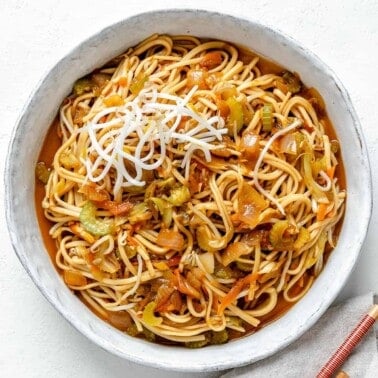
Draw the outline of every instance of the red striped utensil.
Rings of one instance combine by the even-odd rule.
[[[366,334],[373,325],[378,318],[378,305],[374,305],[370,310],[361,320],[345,340],[328,361],[321,369],[317,375],[317,378],[330,378],[345,361],[352,351],[361,340]]]

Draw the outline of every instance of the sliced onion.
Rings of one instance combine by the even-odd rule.
[[[297,153],[297,144],[295,136],[293,133],[290,133],[285,135],[280,139],[279,144],[279,149],[281,153],[286,153],[294,155],[298,154]]]
[[[227,247],[225,252],[222,257],[222,262],[225,267],[238,258],[243,255],[250,253],[251,249],[247,244],[240,242],[234,242]]]
[[[246,183],[243,183],[238,195],[238,219],[242,222],[248,225],[253,228],[258,224],[259,216],[262,211],[267,208],[268,204],[260,194],[250,185]]]
[[[81,274],[81,273],[70,270],[65,270],[63,274],[63,277],[66,284],[70,286],[84,286],[87,284],[87,280],[86,277]]]
[[[207,253],[199,254],[198,257],[200,261],[207,273],[212,274],[214,273],[214,267],[215,263],[214,261],[214,257],[213,253],[209,252],[205,252]]]
[[[159,233],[157,237],[156,244],[157,244],[162,247],[168,248],[177,251],[181,251],[184,247],[185,242],[183,237],[182,234],[176,231],[163,229]]]

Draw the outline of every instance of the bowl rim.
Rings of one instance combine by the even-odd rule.
[[[280,30],[249,17],[201,9],[183,8],[166,8],[152,10],[135,14],[110,24],[86,38],[74,47],[63,54],[41,77],[28,97],[12,130],[6,158],[4,175],[5,193],[5,211],[8,230],[12,246],[18,258],[34,283],[52,306],[76,329],[101,348],[118,356],[146,366],[171,370],[192,372],[213,371],[245,365],[263,359],[276,353],[297,339],[314,324],[333,302],[353,270],[360,254],[361,248],[366,236],[371,218],[373,201],[372,192],[372,179],[369,158],[361,126],[347,90],[332,69],[327,65],[315,54],[303,46],[293,38]],[[15,151],[15,142],[20,125],[36,95],[45,81],[49,79],[51,72],[58,68],[64,60],[86,47],[101,35],[130,21],[158,14],[164,15],[170,13],[200,13],[209,17],[226,17],[234,22],[243,22],[247,24],[252,24],[264,31],[279,36],[288,42],[292,48],[305,53],[314,64],[321,68],[322,72],[334,82],[346,104],[357,136],[361,147],[361,154],[365,162],[365,171],[368,197],[363,198],[367,208],[364,220],[365,231],[361,233],[360,238],[355,248],[356,252],[350,267],[342,282],[338,283],[338,289],[323,299],[318,309],[308,320],[306,324],[298,333],[290,335],[277,346],[257,355],[257,357],[251,359],[250,355],[245,355],[236,359],[232,363],[219,361],[214,364],[210,361],[197,367],[189,364],[180,365],[173,361],[167,365],[166,361],[151,360],[130,354],[125,354],[125,352],[108,343],[104,338],[82,327],[80,320],[72,318],[66,308],[52,297],[38,277],[30,270],[28,259],[21,251],[19,238],[12,228],[15,224],[13,209],[10,199],[12,194],[11,171],[11,161]],[[209,347],[201,350],[202,354]]]

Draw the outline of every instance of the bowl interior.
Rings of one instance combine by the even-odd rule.
[[[71,324],[100,346],[120,356],[145,365],[185,371],[219,370],[249,363],[267,357],[296,339],[316,321],[332,302],[346,281],[356,261],[367,230],[371,209],[371,186],[368,160],[359,124],[346,91],[334,75],[319,59],[290,39],[269,28],[254,22],[216,13],[194,10],[165,10],[142,14],[122,21],[105,29],[84,42],[59,61],[39,84],[31,97],[14,131],[8,154],[5,179],[7,220],[11,239],[18,257],[40,290]],[[346,212],[339,242],[322,272],[307,295],[280,319],[251,336],[223,345],[194,350],[156,345],[124,335],[100,320],[75,297],[64,284],[52,264],[41,238],[36,217],[34,199],[34,167],[45,135],[63,98],[70,92],[74,81],[153,33],[188,34],[204,37],[211,37],[241,44],[293,71],[298,72],[306,85],[316,87],[324,98],[329,116],[332,121],[341,145],[346,174],[348,195]],[[172,359],[173,348],[175,355]]]

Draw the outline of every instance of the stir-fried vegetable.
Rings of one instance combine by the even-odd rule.
[[[171,191],[170,195],[167,199],[172,205],[176,206],[180,206],[191,199],[191,195],[188,187],[186,186],[179,186],[181,187],[173,188]]]
[[[251,252],[251,248],[246,244],[241,242],[235,242],[233,243],[228,245],[222,257],[222,262],[224,266],[226,266],[237,259],[241,256],[247,254]]]
[[[235,278],[235,271],[228,266],[224,266],[221,264],[216,264],[215,266],[214,273],[215,277],[219,278],[220,279],[230,279]]]
[[[331,180],[334,178],[335,170],[336,170],[336,166],[332,166],[328,168],[327,167],[326,173]]]
[[[114,326],[118,329],[122,331],[127,331],[132,324],[132,321],[130,315],[125,311],[117,311],[113,312],[110,312],[108,317],[108,321]]]
[[[146,202],[143,202],[138,204],[134,205],[129,214],[128,219],[131,224],[136,224],[134,223],[142,222],[148,220],[152,218],[152,214],[148,205]]]
[[[142,73],[141,73],[135,77],[132,81],[130,85],[130,90],[133,95],[138,95],[142,89],[143,89],[145,84],[148,80],[148,76]]]
[[[202,225],[197,228],[196,232],[196,236],[197,242],[200,248],[205,251],[211,252],[215,252],[217,250],[216,249],[212,247],[210,243],[212,239],[212,235],[209,229],[209,228],[204,225]]]
[[[313,177],[316,178],[318,175],[320,171],[322,171],[326,172],[327,170],[327,162],[326,157],[324,154],[322,157],[317,159],[311,164],[312,172]]]
[[[216,51],[213,51],[206,54],[205,54],[200,63],[200,66],[206,68],[211,69],[221,64],[222,60],[222,56],[220,52]]]
[[[281,153],[285,153],[293,155],[297,155],[298,151],[298,147],[297,140],[295,133],[289,133],[285,135],[279,140],[279,150]]]
[[[249,226],[253,228],[258,224],[259,218],[260,213],[268,207],[267,201],[250,185],[244,182],[243,183],[241,189],[239,190],[238,199],[238,215],[237,213],[238,220]]]
[[[110,234],[114,231],[114,224],[106,220],[98,219],[96,217],[96,207],[91,201],[87,201],[84,205],[80,213],[79,219],[83,227],[89,232],[94,235],[99,236]]]
[[[185,346],[192,349],[201,348],[207,345],[209,342],[208,338],[203,339],[205,340],[197,341],[185,342]]]
[[[109,107],[120,106],[124,104],[124,100],[120,95],[116,94],[112,94],[104,99],[104,102],[105,106]]]
[[[275,223],[272,227],[269,234],[269,239],[274,249],[282,250],[287,249],[292,249],[295,241],[297,232],[295,226],[290,223],[286,220],[280,220]]]
[[[263,131],[269,132],[272,130],[273,120],[273,105],[269,103],[264,105],[261,110],[262,127]]]
[[[302,156],[303,168],[303,178],[304,182],[311,192],[317,201],[322,200],[319,202],[327,203],[329,202],[327,197],[325,193],[319,188],[314,179],[312,169],[313,152],[309,145],[307,141],[303,141],[303,148],[305,152]]]
[[[85,194],[89,201],[95,202],[98,207],[108,210],[115,216],[123,214],[127,214],[133,207],[133,204],[129,201],[125,201],[120,203],[110,200],[110,195],[106,190],[92,184],[87,184],[89,185],[84,185],[79,189],[79,193]]]
[[[44,162],[38,162],[35,169],[35,173],[38,180],[42,182],[43,184],[47,184],[49,178],[51,173],[51,170],[49,170]]]
[[[196,163],[191,166],[188,185],[191,193],[194,194],[199,192],[208,186],[210,172],[208,168],[201,165],[197,167],[197,163]]]
[[[120,215],[124,215],[130,212],[134,205],[129,201],[125,201],[120,203],[113,201],[108,200],[104,201],[98,202],[98,206],[109,211],[112,215],[116,216]]]
[[[91,201],[105,201],[110,199],[109,193],[105,190],[97,186],[92,184],[87,184],[89,185],[84,185],[80,188],[78,192],[83,194]]]
[[[205,273],[200,269],[196,267],[194,267],[186,273],[186,278],[188,282],[188,283],[196,289],[199,290],[201,290],[203,280],[205,276]]]
[[[157,237],[156,242],[159,246],[171,249],[175,251],[180,251],[184,248],[185,242],[183,237],[181,233],[173,230],[161,229]]]
[[[176,290],[173,285],[167,282],[162,282],[164,283],[161,283],[157,291],[157,293],[155,299],[156,306],[155,310],[156,312],[160,312],[173,311],[173,309],[168,309],[171,296]]]
[[[136,323],[132,323],[127,329],[126,331],[128,335],[133,336],[131,337],[135,337],[140,333],[136,325],[134,324]]]
[[[159,310],[157,306],[156,312],[157,311],[162,312],[180,312],[182,308],[183,304],[183,302],[180,293],[176,290],[174,290],[166,302],[159,307]]]
[[[84,276],[79,272],[78,272],[71,270],[64,270],[63,275],[64,280],[67,285],[74,286],[84,286],[87,284],[87,280],[85,276]]]
[[[135,246],[126,245],[125,247],[125,251],[128,258],[131,259],[136,256],[137,252],[137,250]]]
[[[317,221],[323,221],[325,218],[327,214],[328,206],[328,204],[320,203],[318,206],[317,214],[316,217]]]
[[[224,330],[216,332],[214,330],[211,334],[210,344],[214,345],[223,344],[227,342],[228,340],[228,333],[226,329],[224,329]]]
[[[237,297],[244,288],[247,285],[253,283],[259,278],[259,274],[255,273],[251,273],[243,278],[238,280],[222,300],[218,308],[218,315],[221,315],[228,306],[234,302],[237,298]]]
[[[120,265],[117,259],[113,253],[105,255],[104,255],[100,252],[95,254],[98,256],[99,262],[99,268],[104,272],[113,274],[119,271],[120,267]]]
[[[97,257],[96,254],[95,254],[91,252],[86,248],[82,246],[78,246],[77,248],[86,262],[94,279],[100,281],[101,283],[105,277],[106,276],[104,272],[95,264],[94,263]]]
[[[224,86],[217,91],[217,93],[223,100],[227,100],[228,98],[233,97],[235,98],[237,95],[237,90],[235,86],[233,85],[227,85],[225,86]]]
[[[279,250],[288,250],[292,249],[297,250],[301,249],[310,239],[310,234],[307,228],[301,227],[298,232],[295,226],[286,220],[280,220],[275,223],[269,233],[269,239],[274,249]]]
[[[105,87],[105,86],[109,81],[111,79],[111,75],[106,73],[98,72],[91,75],[91,79],[95,86],[100,90]]]
[[[145,197],[144,195],[145,200],[149,200],[151,196],[152,197],[156,197],[160,195],[162,191],[164,191],[171,188],[175,185],[176,180],[172,177],[169,177],[165,179],[155,180],[152,178],[153,181],[149,184],[145,190]]]
[[[191,285],[189,283],[186,278],[181,275],[178,269],[175,270],[175,275],[178,289],[181,293],[197,299],[201,299],[201,295],[200,292]]]
[[[149,302],[145,307],[143,311],[142,318],[145,323],[150,326],[159,326],[163,321],[164,320],[160,317],[156,317],[154,313],[156,307],[156,303],[154,302]]]
[[[88,77],[83,77],[85,78],[78,79],[75,83],[73,89],[73,93],[77,96],[79,96],[87,92],[88,92],[92,91],[94,84],[92,80]]]
[[[172,204],[169,202],[161,198],[153,197],[149,199],[156,207],[162,217],[162,219],[163,223],[166,228],[169,228],[172,221],[173,213]]]
[[[98,72],[100,73],[95,73],[89,76],[86,76],[82,78],[77,80],[74,85],[73,90],[74,95],[79,96],[84,94],[84,93],[93,91],[97,96],[99,93],[109,81],[112,75]]]
[[[239,101],[238,102],[234,96],[227,98],[226,103],[229,107],[230,111],[228,119],[228,125],[227,125],[229,132],[230,135],[234,135],[235,129],[237,133],[238,132],[240,131],[243,125],[243,109],[242,105]]]
[[[299,231],[299,233],[295,241],[293,246],[295,250],[298,250],[302,248],[306,243],[310,241],[310,233],[308,229],[304,227],[301,227]]]
[[[214,273],[214,267],[215,263],[214,258],[214,254],[211,252],[205,252],[207,253],[198,254],[198,257],[207,273],[212,274]]]
[[[253,264],[248,263],[239,261],[236,261],[236,267],[240,270],[244,272],[251,272],[253,269]]]
[[[208,77],[208,71],[205,69],[192,69],[187,72],[187,86],[188,88],[192,88],[193,86],[197,86],[201,90],[208,89],[207,79]]]
[[[220,117],[224,118],[222,119],[227,119],[228,115],[229,117],[230,111],[229,106],[227,105],[226,101],[219,97],[217,97],[215,101]]]
[[[257,162],[260,152],[260,139],[259,135],[252,132],[244,132],[241,139],[240,148],[242,153],[242,157],[246,159],[247,160],[247,164],[250,168],[254,168],[256,162]]]
[[[282,77],[284,81],[287,86],[288,90],[293,94],[300,92],[302,85],[300,80],[299,77],[292,73],[288,71],[286,71],[282,76]]]
[[[86,231],[84,229],[79,223],[74,223],[70,225],[71,232],[72,231],[75,235],[79,236],[90,244],[92,244],[95,242],[95,238],[93,235]]]
[[[64,152],[60,154],[59,159],[60,163],[62,164],[64,168],[69,169],[75,169],[79,168],[81,164],[80,163],[79,159],[72,153],[68,153]]]

